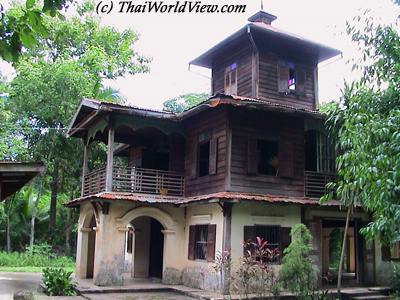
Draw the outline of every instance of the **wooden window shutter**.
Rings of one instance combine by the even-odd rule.
[[[299,69],[297,70],[296,71],[296,93],[301,94],[305,94],[306,75],[306,74],[305,70]]]
[[[291,242],[290,231],[291,233],[291,227],[280,227],[280,248],[281,248],[279,260],[283,259],[284,251],[290,244]]]
[[[278,150],[279,169],[278,174],[281,177],[285,177],[290,178],[294,177],[294,150],[293,143],[289,141],[284,141],[280,140]]]
[[[207,242],[207,261],[212,262],[210,261],[214,261],[215,257],[215,252],[216,234],[216,225],[214,224],[210,224],[208,225]]]
[[[287,67],[278,65],[278,91],[282,93],[286,93],[288,90],[289,71],[289,67],[288,69]]]
[[[212,175],[217,173],[217,156],[218,140],[217,138],[213,138],[210,140],[209,157],[209,174]]]
[[[237,88],[238,84],[237,83],[237,68],[231,72],[231,94],[237,95]]]
[[[386,246],[382,246],[381,249],[382,257],[382,261],[390,261],[391,259],[391,254],[390,247]]]
[[[194,260],[195,258],[195,230],[196,226],[194,225],[190,225],[189,228],[189,236],[188,253],[188,259],[190,260]]]
[[[197,141],[194,141],[192,145],[191,162],[190,164],[189,162],[190,174],[190,179],[194,179],[197,177],[198,165],[198,145]]]
[[[257,173],[258,165],[257,167],[258,161],[257,156],[258,158],[257,147],[257,139],[253,137],[248,137],[248,143],[247,160],[248,174],[253,174],[253,175]]]

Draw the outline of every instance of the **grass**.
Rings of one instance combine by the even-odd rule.
[[[59,256],[53,253],[48,245],[38,245],[31,249],[28,248],[25,252],[9,252],[0,251],[0,272],[42,272],[42,269],[47,267],[62,268],[68,271],[74,271],[75,263],[73,258],[65,256]]]
[[[0,272],[21,272],[38,273],[42,273],[44,267],[27,266],[21,267],[4,266],[0,266]],[[75,267],[64,267],[65,270],[68,271],[74,272],[75,271]]]

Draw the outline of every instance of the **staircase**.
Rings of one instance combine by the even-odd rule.
[[[375,300],[394,299],[394,297],[389,296],[389,288],[381,287],[372,287],[370,288],[362,288],[343,290],[342,293],[343,295],[343,299],[348,300]]]

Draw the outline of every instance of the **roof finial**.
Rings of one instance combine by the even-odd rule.
[[[263,11],[264,10],[263,5],[263,0],[261,0],[261,11]]]

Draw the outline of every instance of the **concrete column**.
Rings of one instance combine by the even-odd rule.
[[[128,228],[126,227],[118,227],[115,221],[115,214],[113,204],[111,204],[109,208],[109,213],[107,214],[99,213],[99,223],[96,235],[96,256],[94,266],[94,284],[100,286],[119,286],[123,285],[124,260],[125,246],[125,235]]]
[[[231,203],[223,203],[223,240],[222,251],[224,251],[228,249],[231,249],[231,230],[232,212],[232,208],[233,204]],[[222,271],[222,285],[221,290],[223,294],[229,294],[230,290],[231,276],[231,270],[230,265],[227,265]]]
[[[81,278],[86,278],[87,270],[87,265],[88,243],[88,239],[89,233],[92,229],[88,228],[84,228],[82,227],[78,230],[77,243],[76,265],[75,277],[78,278],[83,279]]]
[[[108,130],[108,134],[107,155],[106,176],[106,192],[112,192],[112,188],[113,182],[112,184],[113,174],[113,155],[114,137],[115,133],[114,129],[112,125],[111,124]]]

